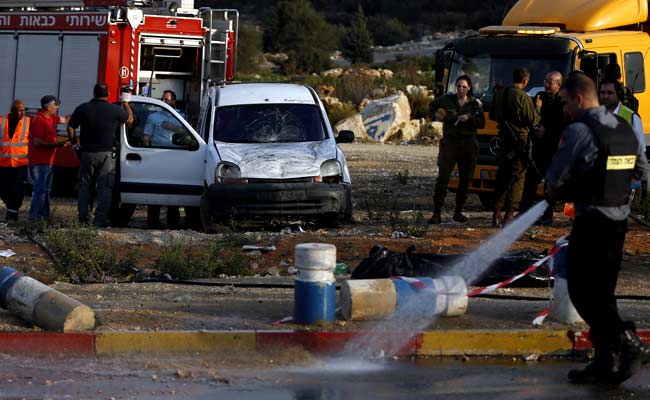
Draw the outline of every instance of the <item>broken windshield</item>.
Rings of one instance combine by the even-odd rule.
[[[315,105],[301,104],[254,104],[223,107],[217,108],[214,133],[215,140],[232,143],[264,143],[321,141],[327,138],[319,108]]]
[[[559,71],[564,77],[570,71],[570,59],[569,54],[545,55],[536,56],[528,55],[521,57],[511,55],[503,56],[492,54],[480,54],[469,56],[455,53],[449,76],[447,91],[452,93],[455,89],[455,81],[458,76],[465,74],[469,75],[473,84],[473,95],[482,101],[484,110],[489,110],[495,88],[512,84],[512,74],[514,69],[519,66],[523,66],[529,69],[531,76],[530,81],[526,89],[531,96],[544,89],[543,82],[547,73],[553,71]]]

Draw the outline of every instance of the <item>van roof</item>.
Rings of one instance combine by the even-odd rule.
[[[312,92],[307,86],[294,84],[282,83],[242,83],[228,85],[219,88],[218,107],[225,106],[248,104],[262,104],[266,103],[275,104],[281,103],[316,104],[316,100]]]

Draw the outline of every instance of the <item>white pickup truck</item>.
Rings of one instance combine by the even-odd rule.
[[[232,216],[320,216],[327,220],[350,219],[352,215],[351,184],[347,164],[337,142],[350,142],[355,138],[351,131],[343,131],[335,138],[322,103],[312,88],[307,86],[281,83],[244,83],[212,87],[207,91],[197,125],[198,132],[171,107],[160,100],[133,95],[130,101],[135,117],[134,126],[122,128],[120,142],[119,184],[120,200],[123,205],[148,204],[200,207],[200,218],[204,229],[209,232],[219,220]]]

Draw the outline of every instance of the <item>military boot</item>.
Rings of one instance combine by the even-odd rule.
[[[467,222],[467,220],[468,220],[466,216],[462,214],[461,209],[462,208],[456,208],[452,218],[454,221],[462,223]]]
[[[511,223],[514,219],[514,208],[508,208],[505,213],[502,221],[502,225],[505,226]]]
[[[610,384],[617,383],[619,370],[618,367],[620,359],[620,355],[613,351],[607,351],[596,349],[594,360],[584,368],[580,370],[576,369],[570,371],[568,375],[569,380],[573,383],[582,384],[609,383]]]
[[[429,224],[441,224],[441,214],[442,206],[440,205],[435,204],[433,213],[432,217],[428,220]]]
[[[500,207],[499,209],[498,207],[494,209],[492,219],[492,227],[500,228],[502,226],[503,222]]]

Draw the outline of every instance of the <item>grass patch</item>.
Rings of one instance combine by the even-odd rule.
[[[389,220],[392,231],[397,231],[405,233],[408,237],[416,237],[420,238],[425,236],[429,228],[429,225],[421,211],[418,211],[413,215],[404,216],[400,211],[394,211],[389,214]]]
[[[116,254],[114,250],[100,247],[96,229],[90,226],[73,223],[71,225],[59,227],[55,226],[45,228],[43,232],[43,238],[45,245],[54,256],[54,269],[62,280],[68,280],[75,283],[100,282],[105,281],[107,276],[115,271],[116,261]]]

